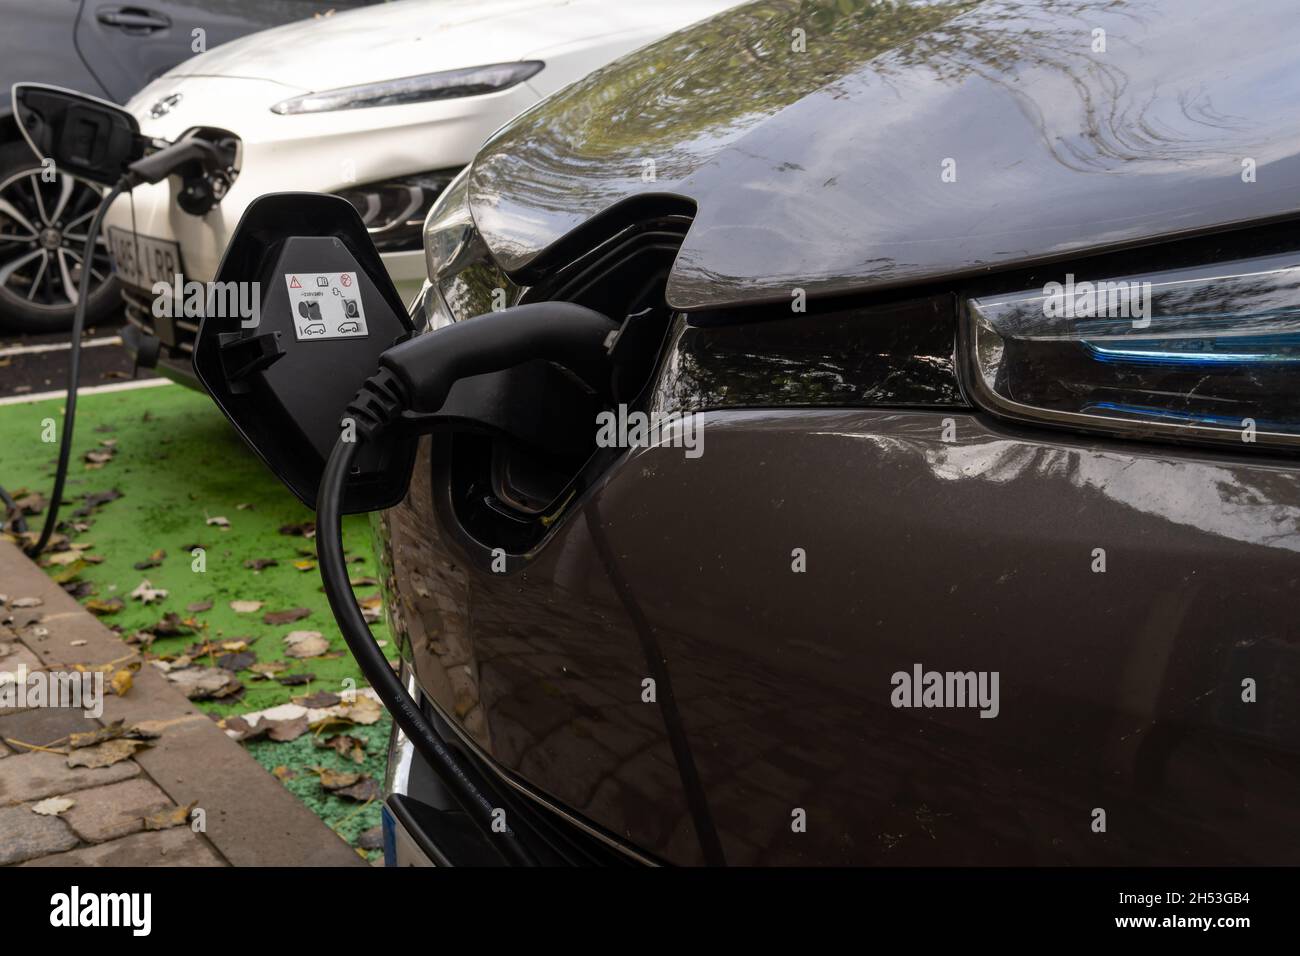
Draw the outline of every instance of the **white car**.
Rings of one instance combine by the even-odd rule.
[[[117,201],[106,216],[106,232],[126,301],[125,345],[147,365],[157,353],[160,372],[193,385],[190,358],[197,320],[154,316],[154,284],[212,280],[228,241],[246,207],[261,194],[286,191],[335,192],[352,202],[365,222],[400,293],[407,302],[418,293],[425,276],[420,227],[434,198],[471,159],[484,139],[520,111],[597,68],[660,37],[733,6],[737,0],[402,0],[252,34],[190,59],[152,82],[126,104],[147,136],[171,140],[195,134],[234,145],[234,176],[221,202],[201,216],[184,211],[178,203],[179,179],[139,187]]]

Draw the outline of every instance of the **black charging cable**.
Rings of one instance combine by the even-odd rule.
[[[125,176],[106,193],[92,220],[83,252],[70,346],[66,400],[59,454],[54,483],[41,533],[36,543],[25,551],[29,557],[36,558],[45,550],[56,528],[60,505],[70,463],[79,381],[81,345],[91,286],[94,248],[107,210],[121,193],[132,185],[131,177]],[[6,507],[17,510],[6,492],[3,497]],[[23,521],[23,526],[15,528],[21,533],[27,530]]]
[[[39,540],[25,551],[29,557],[36,558],[45,550],[54,533],[70,460],[79,382],[81,342],[84,328],[91,281],[94,248],[107,210],[121,194],[143,183],[156,183],[179,171],[191,170],[182,195],[192,201],[180,204],[194,215],[202,215],[222,197],[208,182],[231,161],[223,147],[192,137],[164,147],[131,163],[124,174],[102,199],[91,224],[83,251],[82,269],[71,337],[64,421],[54,485]],[[14,530],[22,535],[28,530],[25,519],[9,493],[0,487],[0,500],[4,505]],[[206,192],[197,187],[207,182]],[[193,198],[203,192],[203,197]]]
[[[487,835],[506,838],[492,841],[513,864],[537,865],[536,859],[508,826],[504,834],[493,830],[497,810],[474,784],[394,672],[369,629],[351,587],[342,543],[341,508],[345,489],[360,443],[377,441],[389,432],[428,433],[445,421],[437,415],[453,385],[461,378],[508,368],[533,359],[555,360],[592,382],[609,378],[609,347],[619,324],[598,312],[570,303],[540,303],[511,308],[455,324],[401,343],[380,355],[380,370],[367,381],[347,409],[342,431],[327,460],[317,498],[317,549],[324,589],[341,632],[363,673],[412,744],[433,769],[459,805]]]

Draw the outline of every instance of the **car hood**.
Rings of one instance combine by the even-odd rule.
[[[681,197],[695,205],[695,216],[668,281],[669,302],[683,310],[791,299],[794,289],[826,295],[926,282],[1211,230],[1300,210],[1300,24],[1290,0],[1259,0],[1247,15],[1217,0],[1012,0],[913,3],[765,0],[737,8],[634,53],[538,105],[496,134],[476,158],[469,188],[475,223],[505,271],[524,277],[582,240],[572,232],[589,227],[592,243],[610,221],[647,214],[662,195]]]
[[[301,91],[318,91],[429,72],[520,59],[537,49],[545,37],[551,37],[590,16],[592,0],[399,0],[293,23],[243,37],[179,64],[167,76],[215,76],[267,80]]]

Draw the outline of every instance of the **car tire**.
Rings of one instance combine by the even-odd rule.
[[[0,144],[0,325],[15,332],[48,333],[68,331],[73,324],[79,269],[86,233],[102,190],[90,182],[59,171],[53,182],[44,182],[41,165],[25,141]],[[116,277],[112,274],[106,241],[101,236],[93,257],[95,274],[87,307],[87,326],[102,321],[121,310],[121,296]]]

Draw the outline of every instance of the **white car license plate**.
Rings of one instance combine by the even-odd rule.
[[[125,283],[149,290],[158,282],[165,282],[170,286],[178,274],[183,275],[179,246],[176,242],[136,234],[124,229],[113,227],[108,230],[112,256],[118,272]]]

